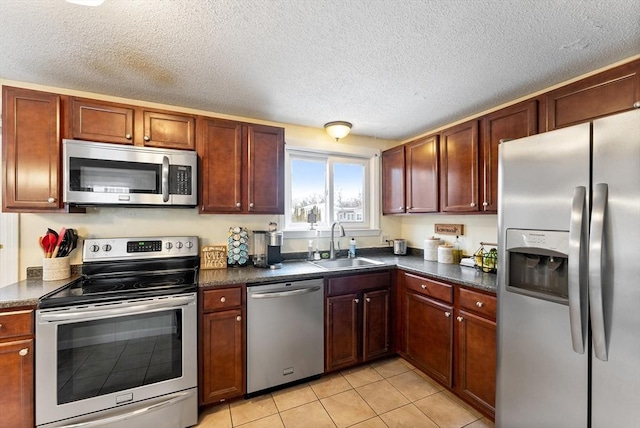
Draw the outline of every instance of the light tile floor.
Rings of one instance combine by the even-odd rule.
[[[239,400],[205,409],[200,415],[198,428],[229,428],[234,427],[255,428],[322,428],[326,427],[385,428],[415,427],[426,428],[494,428],[493,423],[400,357],[377,362],[325,376],[320,379],[247,400]]]

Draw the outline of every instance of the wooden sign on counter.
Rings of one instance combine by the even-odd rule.
[[[455,235],[459,236],[463,235],[464,228],[463,224],[434,224],[434,232],[438,234],[447,235]]]
[[[211,269],[221,269],[227,267],[227,247],[223,245],[214,245],[210,246],[206,246],[202,247],[201,251],[200,264],[200,269],[204,270]]]

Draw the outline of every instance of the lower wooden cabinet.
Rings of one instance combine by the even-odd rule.
[[[34,355],[33,310],[27,310],[0,312],[0,390],[3,394],[0,398],[0,426],[10,428],[30,428],[34,426]]]
[[[390,272],[375,273],[331,278],[327,279],[325,310],[325,371],[332,371],[344,368],[390,354],[390,328],[391,324],[390,311]]]
[[[200,317],[199,358],[199,391],[200,405],[212,404],[244,395],[246,382],[245,383],[246,352],[245,343],[246,332],[244,296],[244,286],[207,290],[201,291],[200,300],[201,313]]]

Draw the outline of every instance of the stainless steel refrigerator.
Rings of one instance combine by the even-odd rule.
[[[503,143],[499,147],[499,194],[498,345],[496,423],[499,428],[526,427],[545,428],[574,427],[613,428],[640,427],[640,109],[587,123]]]

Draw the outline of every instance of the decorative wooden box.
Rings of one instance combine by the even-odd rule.
[[[204,270],[211,269],[221,269],[227,267],[227,246],[221,245],[213,245],[209,246],[203,246],[201,250],[200,269]]]

